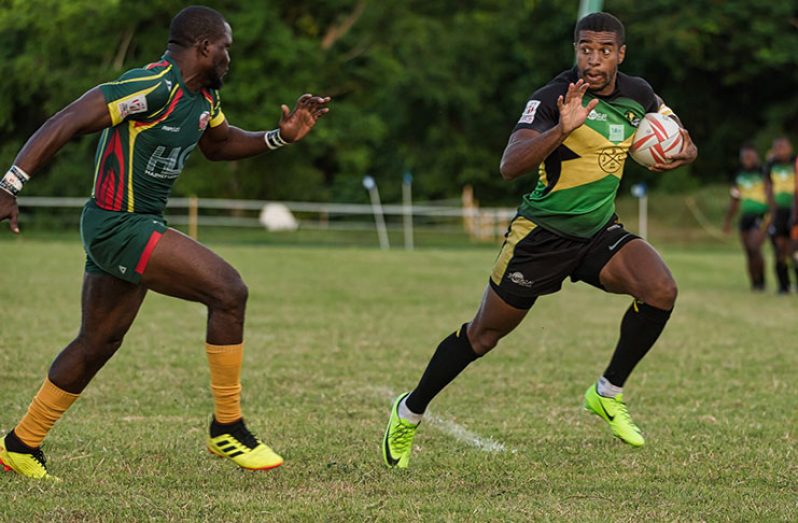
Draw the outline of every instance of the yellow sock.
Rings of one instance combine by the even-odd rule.
[[[34,448],[39,447],[44,439],[55,423],[78,398],[79,394],[70,393],[59,388],[46,378],[42,386],[33,399],[26,414],[14,429],[16,436],[26,445]]]
[[[243,344],[229,345],[214,345],[206,343],[206,351],[210,368],[211,382],[211,387],[215,405],[214,414],[217,421],[223,424],[232,423],[242,418],[240,403],[241,392],[240,371],[243,359]]]

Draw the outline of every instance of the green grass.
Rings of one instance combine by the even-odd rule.
[[[389,394],[413,387],[438,341],[473,315],[496,252],[492,249],[422,250],[414,252],[217,244],[217,251],[239,269],[250,286],[244,382],[244,408],[251,427],[288,459],[284,467],[268,473],[247,473],[208,455],[203,445],[211,405],[203,347],[204,313],[202,306],[151,294],[123,346],[45,442],[51,471],[66,481],[57,485],[29,482],[11,474],[0,474],[0,521],[562,521],[794,521],[798,510],[798,482],[795,383],[798,355],[795,324],[798,298],[749,294],[738,248],[671,248],[663,251],[680,285],[680,299],[668,329],[626,385],[631,412],[647,435],[647,447],[633,450],[612,438],[601,420],[580,410],[580,394],[607,364],[628,298],[606,295],[587,286],[567,284],[561,293],[540,300],[525,323],[492,354],[474,364],[434,401],[430,412],[507,446],[506,453],[488,453],[467,445],[429,422],[420,429],[409,471],[384,469],[379,448],[390,400]],[[0,299],[4,313],[0,328],[0,428],[9,430],[23,414],[54,356],[77,333],[83,256],[79,243],[24,239],[0,242]]]

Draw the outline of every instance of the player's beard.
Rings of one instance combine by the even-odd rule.
[[[228,67],[220,62],[215,64],[213,69],[209,72],[208,83],[208,87],[218,90],[223,86],[224,81],[224,77],[228,71]]]
[[[222,88],[224,82],[223,78],[223,74],[219,74],[218,70],[213,70],[210,74],[208,80],[208,87],[217,90]]]

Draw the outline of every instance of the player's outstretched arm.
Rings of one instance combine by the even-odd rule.
[[[559,112],[559,121],[557,125],[542,133],[531,129],[519,129],[512,134],[501,159],[500,169],[502,177],[507,180],[511,180],[536,169],[567,137],[570,133],[583,124],[589,114],[599,102],[598,98],[590,101],[584,108],[581,102],[589,85],[580,79],[575,83],[570,83],[565,96],[560,96],[557,101]]]
[[[305,94],[298,99],[295,108],[291,110],[285,105],[280,106],[282,113],[278,129],[265,132],[250,132],[228,125],[226,121],[221,124],[206,131],[199,143],[201,151],[208,159],[216,161],[241,159],[257,155],[271,149],[275,149],[300,140],[312,130],[318,120],[329,111],[330,97],[322,97]]]
[[[22,180],[27,181],[27,176],[31,176],[75,136],[95,132],[112,125],[111,117],[100,89],[95,87],[51,117],[32,135],[17,155],[14,163],[16,175],[15,179],[9,178],[17,187],[21,187]],[[20,233],[17,221],[18,209],[15,196],[6,190],[0,189],[0,222],[9,218],[11,231]]]

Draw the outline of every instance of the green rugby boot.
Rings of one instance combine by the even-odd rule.
[[[398,407],[400,403],[410,393],[405,393],[398,396],[393,404],[388,424],[383,441],[382,450],[384,461],[387,466],[393,468],[407,468],[412,450],[412,443],[419,424],[413,424],[399,417],[398,412]]]
[[[645,441],[640,430],[632,421],[621,393],[614,398],[608,398],[599,395],[595,384],[589,387],[584,395],[584,409],[599,416],[607,422],[611,430],[612,434],[626,443],[635,447],[640,447],[644,445]]]

